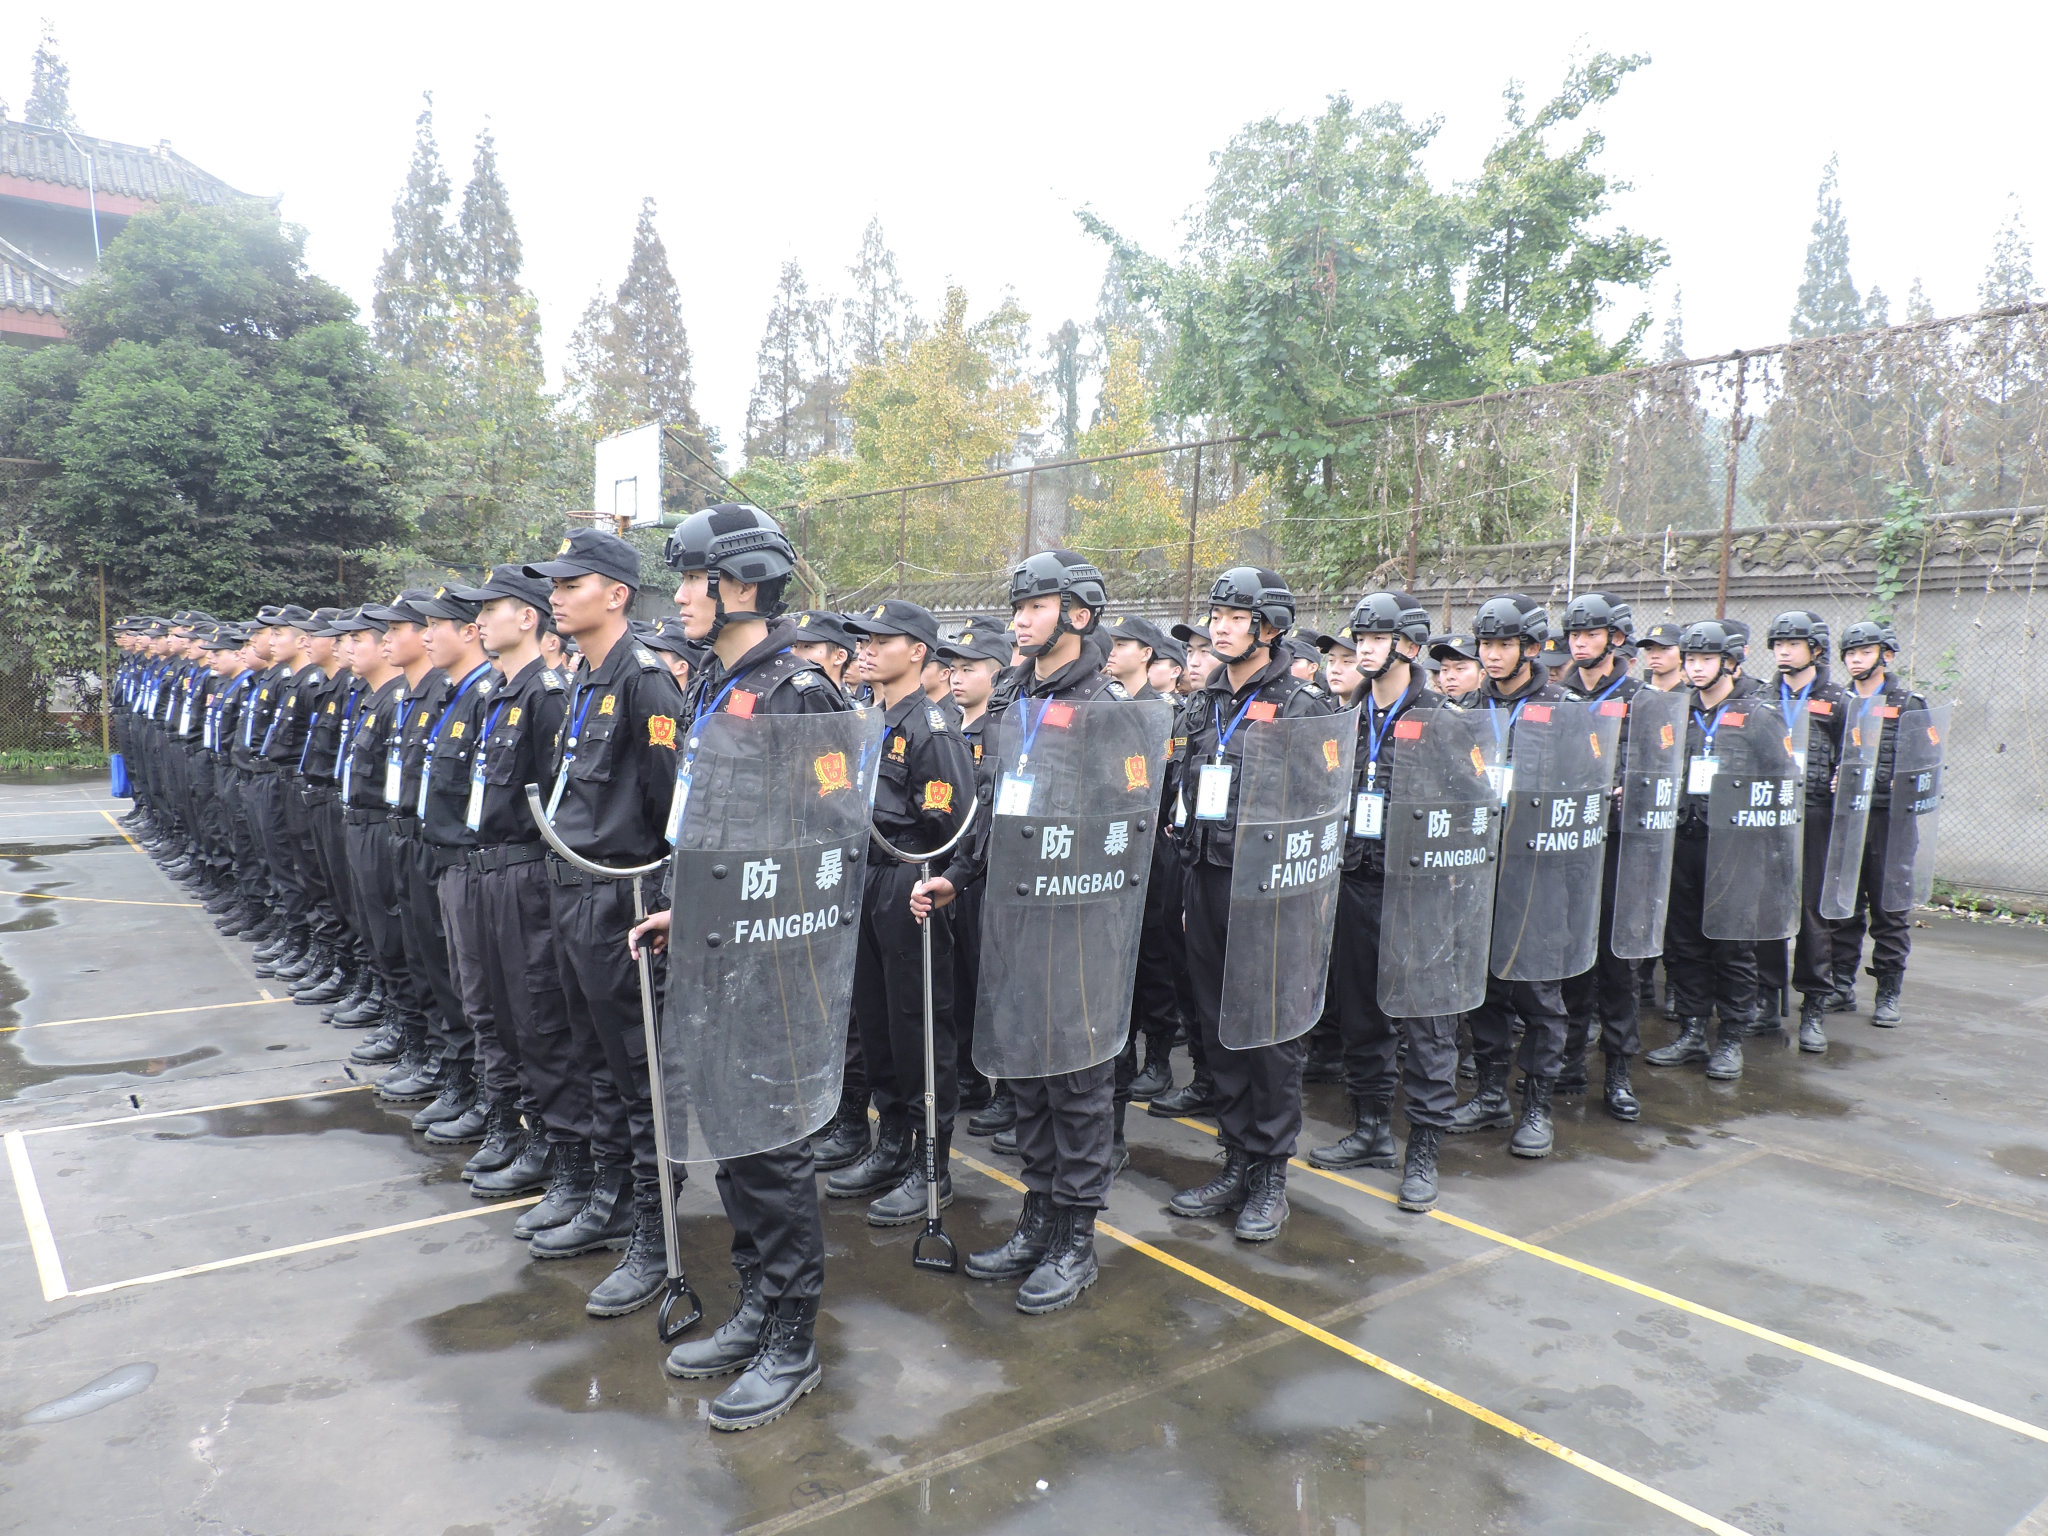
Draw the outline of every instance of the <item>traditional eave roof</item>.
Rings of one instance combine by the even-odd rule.
[[[84,154],[92,155],[94,189],[101,198],[149,203],[175,198],[202,204],[214,204],[250,198],[164,146],[144,148],[72,131],[69,140],[61,130],[14,120],[0,120],[0,184],[11,178],[84,192],[88,185]]]
[[[33,313],[56,314],[60,309],[62,297],[77,285],[6,241],[0,238],[0,308],[11,308]]]

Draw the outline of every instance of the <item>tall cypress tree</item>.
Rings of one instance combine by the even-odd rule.
[[[481,348],[496,362],[513,365],[530,375],[533,387],[538,389],[544,375],[537,309],[519,281],[524,256],[507,190],[498,169],[493,135],[487,125],[477,136],[471,176],[463,195],[454,263],[459,282],[467,348]]]
[[[33,57],[31,90],[25,106],[25,120],[31,124],[61,128],[77,128],[68,97],[70,71],[57,52],[56,40],[49,23],[45,18],[41,39]]]
[[[860,251],[847,273],[853,280],[853,291],[843,302],[843,348],[847,364],[856,367],[880,364],[891,339],[905,347],[918,331],[913,307],[900,279],[894,254],[888,246],[878,217],[872,216],[864,231]]]
[[[1824,170],[1817,197],[1817,212],[1805,258],[1804,271],[1789,328],[1793,338],[1842,333],[1860,329],[1867,323],[1865,307],[1851,276],[1849,239],[1838,187],[1838,157],[1831,156]]]
[[[784,263],[757,355],[757,381],[750,397],[746,423],[748,457],[790,463],[813,457],[831,446],[818,418],[821,401],[820,378],[830,374],[826,350],[829,335],[826,307],[812,301],[799,263]]]
[[[445,334],[453,283],[453,243],[446,216],[452,190],[440,160],[434,133],[432,95],[427,92],[418,118],[412,160],[404,186],[393,208],[393,241],[379,265],[372,304],[373,331],[378,348],[388,360],[404,368],[421,365],[438,356],[447,343]]]

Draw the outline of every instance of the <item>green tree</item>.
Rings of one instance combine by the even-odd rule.
[[[1045,380],[1055,407],[1053,431],[1060,457],[1072,458],[1080,452],[1081,433],[1079,391],[1086,365],[1079,328],[1069,319],[1056,331],[1046,334],[1044,356],[1050,365]]]
[[[203,208],[174,204],[135,219],[108,247],[99,274],[67,300],[72,340],[32,352],[0,351],[0,454],[54,461],[60,470],[41,487],[26,532],[30,542],[57,549],[79,571],[105,564],[110,604],[120,608],[200,606],[232,615],[278,599],[336,601],[363,595],[364,556],[403,533],[397,488],[406,448],[369,339],[347,298],[304,268],[302,231],[279,225],[269,210],[246,203]]]
[[[800,264],[790,260],[783,264],[757,353],[757,379],[747,407],[745,451],[749,459],[764,458],[787,464],[804,461],[832,451],[836,445],[833,419],[838,403],[834,374],[829,304],[812,300]]]
[[[424,364],[445,349],[450,305],[456,287],[453,238],[446,219],[451,191],[434,136],[432,98],[429,92],[416,122],[414,150],[406,181],[393,208],[393,238],[378,268],[372,305],[374,335],[380,352],[393,363],[407,368]]]
[[[881,363],[891,340],[906,347],[919,331],[914,308],[898,274],[896,256],[888,246],[879,218],[871,218],[863,233],[860,251],[846,272],[852,280],[852,292],[840,302],[842,347],[849,367],[873,366]]]
[[[1838,156],[1831,156],[1824,169],[1817,196],[1817,211],[1805,257],[1803,273],[1789,327],[1793,338],[1839,334],[1857,330],[1872,322],[1866,318],[1866,308],[1851,275],[1849,234],[1842,208],[1838,182]]]
[[[25,107],[25,120],[31,124],[60,128],[74,129],[78,126],[69,101],[70,70],[57,52],[57,43],[48,18],[43,20],[41,37],[32,61],[32,83]]]

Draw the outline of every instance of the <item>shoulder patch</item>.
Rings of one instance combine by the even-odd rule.
[[[821,681],[820,675],[814,671],[807,670],[794,673],[790,679],[791,686],[800,691],[808,691],[817,687]]]
[[[635,646],[634,655],[643,670],[661,670],[663,665],[656,655],[649,649],[639,646]]]
[[[540,673],[540,679],[543,686],[548,692],[563,692],[566,688],[566,682],[557,671],[547,667]]]
[[[1113,678],[1105,680],[1104,691],[1110,698],[1117,700],[1129,700],[1131,696],[1128,691],[1120,682]]]
[[[928,705],[927,712],[927,720],[932,731],[939,734],[945,734],[948,729],[946,718],[936,705]]]

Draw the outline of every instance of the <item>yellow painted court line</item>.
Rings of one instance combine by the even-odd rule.
[[[1098,1220],[1096,1230],[1206,1287],[1531,1446],[1553,1456],[1700,1528],[1724,1536],[1748,1536],[1740,1529],[1613,1468],[1584,1455],[1254,1295],[1151,1244]],[[952,1156],[970,1168],[1021,1193],[1023,1185],[1009,1175],[955,1149]]]
[[[1435,1208],[1421,1215],[1492,1242],[1786,1349],[1894,1389],[2047,1444],[2048,1429],[2024,1421],[1754,1323]],[[1396,1203],[1396,1196],[1334,1171],[1321,1169],[1301,1159],[1292,1159],[1289,1165],[1388,1203]],[[1195,1120],[1178,1120],[1214,1137],[1217,1131]]]
[[[0,813],[0,820],[9,819],[26,819],[53,816],[76,815],[104,815],[108,814],[103,808],[82,803],[75,808],[12,813]]]
[[[55,1301],[67,1294],[66,1278],[22,1134],[9,1131],[4,1139],[17,1196],[27,1230],[45,1301]]]
[[[64,1292],[63,1297],[84,1298],[120,1290],[185,1278],[405,1232],[539,1204],[541,1195],[484,1204],[475,1209],[455,1211],[386,1226],[232,1257]],[[62,1299],[45,1295],[47,1300]]]
[[[150,1112],[143,1112],[97,1120],[27,1128],[7,1134],[15,1136],[32,1136],[126,1124],[156,1119],[203,1114],[221,1110],[297,1101],[369,1091],[375,1084],[353,1084],[348,1086],[323,1089],[313,1091]]]
[[[165,907],[196,910],[200,904],[191,902],[180,902],[64,896],[33,892],[0,891],[0,897],[94,904]]]
[[[33,1025],[0,1026],[0,1033],[79,1024],[119,1021],[248,1007],[281,1000],[273,998],[267,995],[247,1001],[228,1002],[97,1016],[90,1016],[44,1021]]]
[[[147,856],[145,851],[127,829],[121,826],[119,821],[112,812],[103,809],[99,813],[122,837],[133,848],[140,854]]]

